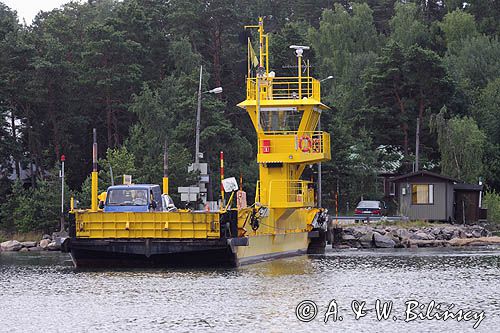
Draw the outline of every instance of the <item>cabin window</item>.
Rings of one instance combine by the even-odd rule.
[[[433,184],[413,184],[412,187],[412,204],[434,204],[434,201]]]
[[[276,108],[261,108],[260,114],[260,118],[261,126],[265,131],[297,131],[302,117],[302,111],[300,111],[294,107],[278,107]]]

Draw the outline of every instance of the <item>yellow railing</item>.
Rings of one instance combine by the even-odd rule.
[[[271,132],[265,132],[259,136],[258,145],[258,163],[269,162],[287,162],[294,163],[320,161],[331,158],[330,145],[330,137],[329,133],[320,131],[310,132],[284,131],[275,131]]]
[[[315,204],[313,182],[299,180],[295,181],[285,180],[273,180],[269,182],[268,201],[269,207],[281,208],[313,207]]]
[[[320,82],[312,77],[302,77],[299,81],[299,77],[276,77],[274,78],[261,79],[260,84],[261,100],[290,99],[296,99],[311,98],[320,101]],[[247,100],[257,100],[257,78],[247,78]]]

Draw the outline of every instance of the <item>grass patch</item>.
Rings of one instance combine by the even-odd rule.
[[[27,241],[38,241],[42,238],[42,234],[38,232],[29,232],[27,233],[16,233],[9,235],[4,233],[0,233],[0,242],[3,242],[9,240],[16,240],[20,242]]]
[[[360,226],[369,226],[373,227],[380,226],[388,227],[389,226],[408,229],[413,228],[437,227],[443,227],[449,225],[442,223],[433,223],[426,221],[422,220],[410,221],[406,221],[400,220],[402,221],[381,221],[374,223],[364,224],[366,223],[360,223],[344,225],[345,226],[353,227]]]
[[[417,228],[432,227],[441,226],[444,224],[438,223],[431,223],[427,221],[421,220],[417,220],[415,221],[382,221],[378,223],[379,225],[388,226],[393,226],[401,228]]]

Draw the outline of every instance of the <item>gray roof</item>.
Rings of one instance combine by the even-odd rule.
[[[460,180],[446,176],[428,171],[426,170],[420,170],[418,171],[390,178],[391,183],[392,182],[397,182],[404,179],[416,177],[421,176],[427,176],[445,180],[450,182],[461,183],[463,182]]]
[[[482,191],[483,189],[483,185],[475,184],[467,184],[463,183],[465,184],[455,184],[454,187],[455,190],[459,190],[476,191]]]

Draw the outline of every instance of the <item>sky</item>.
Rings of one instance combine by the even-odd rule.
[[[0,0],[2,2],[9,7],[17,12],[19,20],[22,24],[24,18],[27,24],[29,25],[40,10],[49,11],[71,1],[72,0]]]

